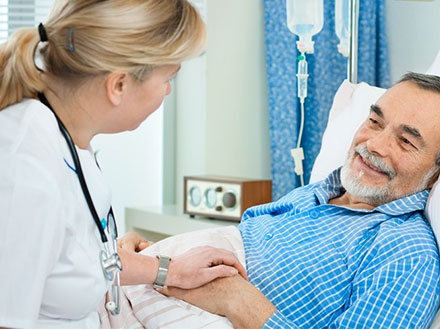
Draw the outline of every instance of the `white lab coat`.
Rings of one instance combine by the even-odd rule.
[[[48,108],[36,100],[27,100],[0,111],[0,284],[0,326],[23,328],[95,328],[99,326],[99,320],[95,310],[108,288],[109,282],[105,281],[99,260],[99,253],[102,247],[97,228],[92,218],[75,173],[66,163],[74,167],[67,145],[59,130],[55,117]],[[82,150],[77,148],[91,195],[100,218],[106,217],[110,204],[111,196],[109,188],[96,164],[91,150]]]

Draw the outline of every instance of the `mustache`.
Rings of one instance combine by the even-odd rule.
[[[392,180],[395,176],[395,171],[391,168],[379,157],[372,155],[368,150],[365,144],[361,145],[359,145],[355,147],[354,151],[358,153],[362,158],[366,159],[381,171],[389,176],[390,180]]]

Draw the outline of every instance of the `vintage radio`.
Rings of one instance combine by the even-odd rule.
[[[242,215],[246,209],[252,206],[271,202],[272,198],[272,182],[269,180],[259,180],[238,178],[217,176],[184,176],[184,213],[194,216],[196,215],[211,218],[240,221]]]

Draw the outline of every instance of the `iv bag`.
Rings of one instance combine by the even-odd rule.
[[[343,56],[348,57],[349,53],[349,47],[350,29],[349,25],[350,7],[350,0],[335,0],[335,31],[338,38],[340,42],[338,46],[338,50]]]
[[[313,45],[312,36],[320,32],[323,26],[323,22],[324,18],[323,13],[323,0],[286,0],[287,16],[287,23],[291,32],[299,36],[299,42],[296,42],[301,53],[313,53],[314,49]]]

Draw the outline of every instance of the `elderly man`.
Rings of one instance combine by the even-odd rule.
[[[344,166],[334,172],[324,181],[296,189],[278,201],[247,210],[239,227],[245,248],[249,282],[238,276],[220,279],[195,290],[167,289],[165,293],[182,299],[214,313],[227,316],[236,328],[428,328],[438,308],[440,294],[439,269],[439,256],[434,236],[423,214],[429,191],[438,176],[440,161],[440,77],[410,73],[384,94],[376,104],[372,105],[369,116],[356,133]]]

